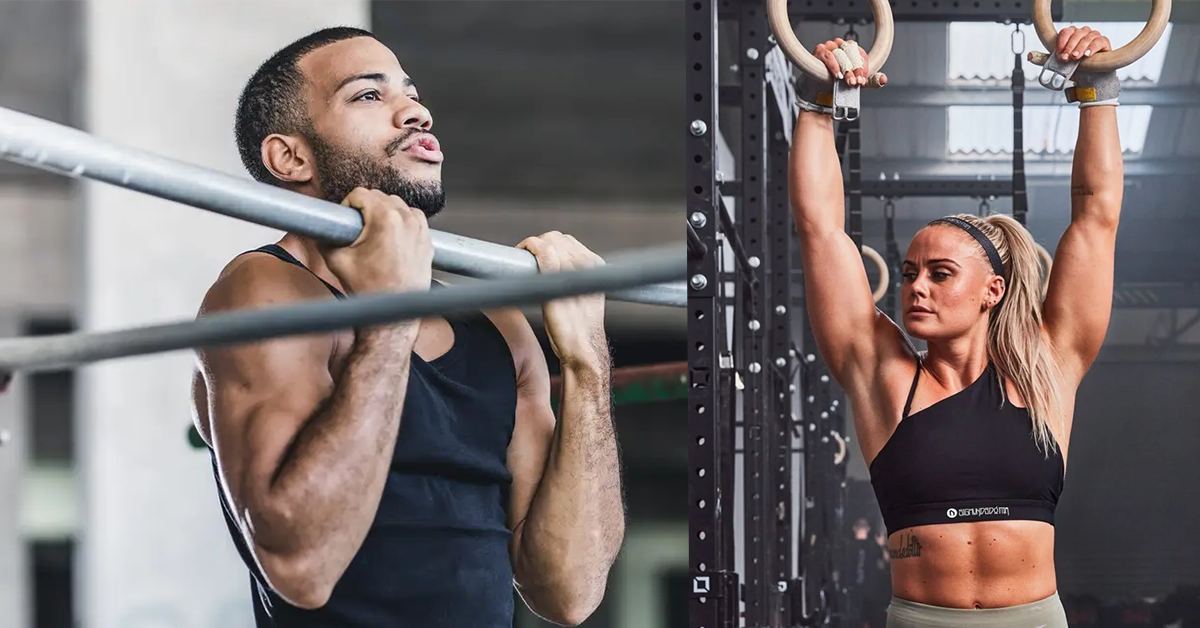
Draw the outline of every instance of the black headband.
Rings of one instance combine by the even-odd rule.
[[[953,225],[962,229],[972,236],[983,248],[991,264],[994,274],[1003,277],[1003,264],[1000,256],[996,248],[987,236],[979,229],[970,223],[959,218],[951,216],[951,217],[940,218],[928,224],[945,223]]]

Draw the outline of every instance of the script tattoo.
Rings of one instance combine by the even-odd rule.
[[[1095,195],[1093,191],[1085,186],[1080,185],[1076,185],[1071,187],[1071,196],[1090,196]]]
[[[899,546],[893,548],[889,548],[889,554],[892,560],[897,560],[920,556],[922,547],[916,535],[912,534],[902,533],[899,540]]]

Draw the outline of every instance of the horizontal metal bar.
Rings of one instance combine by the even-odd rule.
[[[952,106],[996,106],[1013,107],[1013,95],[1011,86],[960,86],[932,87],[888,85],[885,89],[863,90],[862,100],[864,110],[875,108],[947,107]],[[1195,107],[1200,101],[1200,88],[1192,86],[1178,87],[1148,87],[1126,86],[1121,89],[1120,99],[1121,105],[1151,105],[1159,108],[1180,107]],[[1068,106],[1063,92],[1039,88],[1036,83],[1030,83],[1024,94],[1024,106]]]
[[[1070,0],[1065,4],[1062,18],[1055,20],[1061,22],[1089,23],[1108,22],[1145,22],[1150,12],[1149,2],[1131,2],[1127,0]],[[1173,2],[1170,19],[1173,24],[1200,23],[1200,3],[1192,1]]]
[[[71,334],[0,340],[0,373],[58,370],[110,359],[185,349],[230,345],[292,335],[334,331],[438,315],[452,315],[540,302],[567,296],[605,292],[679,279],[687,274],[684,246],[669,246],[629,254],[618,260],[599,267],[576,271],[529,275],[419,292],[355,295],[342,300],[327,300],[220,314],[189,321],[107,332]]]
[[[912,197],[1004,197],[1012,195],[1012,180],[976,180],[959,178],[953,179],[863,180],[862,185],[862,195],[872,197],[889,197],[893,198]]]
[[[902,2],[892,2],[892,17],[895,22],[1012,22],[1027,23],[1031,21],[1030,5],[1024,0],[906,0]],[[861,22],[873,19],[870,2],[838,0],[834,3],[827,0],[792,0],[788,5],[789,15],[793,17],[793,21],[824,21],[835,22],[850,21]],[[1063,0],[1051,0],[1051,17],[1058,22],[1063,14]]]
[[[1200,308],[1200,285],[1119,285],[1114,288],[1113,308],[1139,309],[1185,309]]]
[[[865,157],[861,168],[864,179],[877,179],[881,173],[890,180],[897,173],[902,180],[927,178],[944,179],[960,178],[984,181],[1011,177],[1012,170],[1011,154],[995,160],[976,159],[948,160],[926,158],[878,157]],[[1144,159],[1128,156],[1123,163],[1125,178],[1169,176],[1193,176],[1200,171],[1200,159],[1191,158],[1171,159]],[[1053,179],[1057,181],[1069,179],[1072,167],[1071,155],[1044,159],[1030,156],[1027,151],[1025,164],[1027,183],[1031,179]]]
[[[910,197],[1007,197],[1012,195],[1012,183],[1010,179],[1001,178],[982,180],[967,178],[944,178],[934,179],[924,178],[922,179],[875,179],[862,181],[862,195],[868,197],[889,197],[893,198]],[[727,181],[721,183],[721,194],[731,194],[726,188],[740,190],[741,181]],[[849,194],[849,183],[845,186]]]
[[[357,211],[334,203],[102,140],[83,131],[0,107],[0,158],[71,177],[84,177],[312,238],[337,246],[353,243],[363,227],[362,218]],[[539,270],[534,256],[526,251],[431,229],[435,269],[471,277],[495,279],[533,273]],[[681,283],[640,288],[611,295],[614,300],[685,307],[687,286]]]
[[[974,85],[934,87],[889,84],[885,89],[862,90],[862,104],[865,111],[874,108],[919,108],[961,106],[996,106],[1013,107],[1013,95],[1011,85]],[[1200,88],[1191,86],[1173,87],[1143,87],[1131,85],[1122,87],[1120,97],[1121,105],[1151,105],[1159,108],[1194,107],[1200,102]],[[1039,88],[1036,82],[1029,82],[1024,93],[1024,106],[1070,106],[1063,92]],[[725,106],[740,106],[741,85],[737,84],[724,84],[719,87],[720,102]]]

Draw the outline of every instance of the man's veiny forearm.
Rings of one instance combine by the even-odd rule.
[[[278,515],[254,526],[281,554],[298,553],[341,571],[358,549],[376,513],[396,441],[408,381],[411,355],[420,324],[416,323],[373,329],[360,333],[328,400],[301,428],[275,474],[267,493],[268,511]]]
[[[545,472],[532,502],[523,528],[518,555],[522,592],[534,607],[590,610],[600,603],[608,574],[624,539],[625,512],[618,447],[611,410],[610,366],[606,356],[602,361],[589,364],[564,365],[562,376],[561,411]]]
[[[789,170],[789,194],[794,210],[797,229],[802,233],[808,230],[827,231],[842,231],[844,227],[844,190],[842,168],[836,149],[832,119],[827,116],[812,112],[801,112],[797,120],[791,151]]]

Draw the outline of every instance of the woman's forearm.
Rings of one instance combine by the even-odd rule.
[[[1072,209],[1073,218],[1077,218],[1084,214],[1106,219],[1116,220],[1119,213],[1124,188],[1122,151],[1120,143],[1115,106],[1081,107],[1079,130],[1074,156],[1071,181]]]
[[[844,191],[841,164],[838,157],[834,140],[833,121],[829,116],[803,110],[798,118],[792,144],[789,168],[789,193],[797,229],[802,233],[840,231],[844,230]]]

